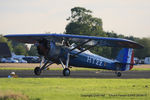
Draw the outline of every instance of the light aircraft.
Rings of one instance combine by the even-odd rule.
[[[59,64],[61,64],[63,68],[63,75],[65,76],[69,76],[70,74],[70,69],[69,71],[70,66],[79,67],[91,68],[104,69],[111,70],[115,71],[117,76],[120,77],[121,75],[121,71],[125,71],[130,70],[133,68],[134,62],[133,58],[134,56],[133,48],[136,49],[143,48],[143,46],[133,41],[125,39],[117,38],[100,37],[88,36],[79,35],[61,34],[16,34],[12,35],[5,35],[5,37],[9,39],[18,41],[24,43],[36,44],[39,55],[43,56],[45,60],[43,63],[43,59],[40,64],[40,67],[36,67],[34,70],[35,75],[40,75],[42,71],[52,64],[54,63]],[[100,46],[117,47],[123,48],[118,54],[118,55],[115,60],[112,60],[92,53],[88,50],[96,46]],[[86,45],[86,48],[80,48],[84,45]],[[71,42],[75,42],[71,45],[70,44]]]

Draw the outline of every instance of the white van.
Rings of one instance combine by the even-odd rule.
[[[150,57],[146,57],[144,61],[145,64],[150,64]]]

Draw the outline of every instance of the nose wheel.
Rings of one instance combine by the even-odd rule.
[[[64,65],[63,61],[60,59],[59,59],[61,64],[63,68],[63,75],[65,76],[69,76],[70,75],[70,71],[68,67],[69,65],[70,54],[69,53],[67,54],[66,65]]]
[[[63,75],[65,76],[69,76],[70,75],[70,71],[69,68],[65,68],[63,71]]]
[[[36,67],[34,70],[35,75],[40,75],[41,73],[41,71],[40,67]]]
[[[45,71],[48,67],[49,66],[54,63],[48,60],[42,65],[42,64],[44,60],[42,58],[41,64],[40,62],[40,67],[35,67],[34,72],[34,74],[39,76],[44,69]]]

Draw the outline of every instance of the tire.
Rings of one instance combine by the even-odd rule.
[[[70,74],[70,70],[67,68],[66,67],[63,71],[63,75],[65,76],[69,76]]]
[[[117,77],[121,77],[122,73],[121,75],[121,72],[117,72]]]
[[[41,70],[40,67],[36,67],[34,70],[34,74],[38,76],[39,75],[41,74]]]

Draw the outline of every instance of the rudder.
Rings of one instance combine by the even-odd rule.
[[[124,49],[120,50],[120,52],[119,52],[117,57],[116,60],[120,62],[119,63],[125,64],[124,68],[125,66],[125,70],[131,70],[133,68],[134,60],[134,52],[132,48],[122,48]]]

